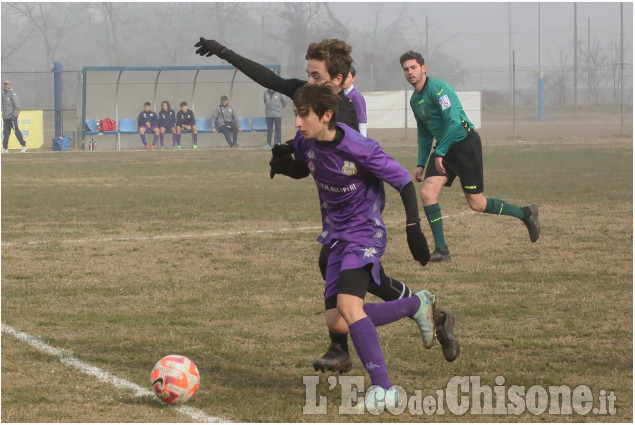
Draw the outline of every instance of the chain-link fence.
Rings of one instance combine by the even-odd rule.
[[[54,82],[54,72],[33,72],[25,71],[23,72],[2,72],[2,81],[10,79],[13,88],[19,96],[23,110],[42,110],[44,117],[44,148],[51,147],[51,141],[55,134]],[[80,123],[81,111],[81,73],[77,71],[62,71],[62,107],[63,111],[62,130],[63,134],[68,135],[72,140],[73,144],[77,144],[77,138],[81,129]]]
[[[633,78],[632,65],[606,64],[591,70],[579,68],[576,79],[574,71],[571,67],[560,69],[544,69],[545,96],[544,121],[539,120],[538,101],[538,88],[539,72],[537,68],[518,68],[514,70],[499,68],[464,69],[459,72],[440,69],[429,70],[429,75],[445,80],[457,91],[481,91],[482,131],[495,126],[502,128],[502,137],[515,137],[523,125],[531,125],[533,134],[540,134],[541,128],[549,128],[549,137],[572,137],[571,129],[579,128],[582,136],[589,135],[587,128],[594,127],[594,135],[609,137],[621,134],[632,135]],[[54,134],[54,105],[53,72],[2,72],[2,78],[11,80],[14,88],[21,98],[24,110],[44,110],[44,148],[49,147]],[[62,71],[63,133],[71,137],[74,146],[78,146],[81,138],[81,71]],[[357,71],[356,87],[362,92],[383,91],[378,87],[373,87],[372,80],[388,80],[388,75],[378,76],[374,69],[359,67]],[[390,76],[394,85],[391,90],[410,90],[411,86],[406,83],[400,70],[396,69]],[[286,108],[283,122],[288,135],[293,131],[293,108]],[[254,95],[253,104],[261,103],[262,92]],[[514,97],[511,89],[513,79]],[[282,65],[282,76],[286,75]]]

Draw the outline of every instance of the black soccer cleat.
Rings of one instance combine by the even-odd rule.
[[[435,248],[434,252],[430,255],[430,257],[429,262],[447,262],[451,261],[451,257],[448,248]]]
[[[435,323],[435,329],[437,338],[441,346],[444,357],[447,362],[453,362],[458,356],[460,352],[460,345],[453,333],[455,318],[454,314],[450,310],[442,309],[439,311],[435,311],[435,315],[434,319]]]
[[[331,344],[324,356],[313,363],[314,370],[323,372],[328,371],[343,373],[349,372],[352,368],[352,360],[348,352],[342,349],[339,344]]]
[[[529,232],[530,239],[532,243],[537,241],[539,237],[540,233],[540,227],[538,221],[538,209],[534,204],[529,206],[521,208],[524,214],[523,221],[527,228]]]

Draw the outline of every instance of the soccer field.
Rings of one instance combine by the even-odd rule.
[[[415,324],[407,319],[378,329],[391,380],[407,392],[409,404],[401,414],[339,415],[344,379],[314,372],[311,363],[327,349],[328,336],[323,317],[322,283],[317,266],[320,214],[315,186],[311,178],[298,181],[281,176],[269,180],[268,149],[36,153],[2,155],[2,422],[183,422],[221,420],[251,422],[633,422],[633,292],[632,139],[601,140],[503,141],[484,145],[485,194],[519,205],[536,204],[540,210],[541,237],[532,245],[524,225],[514,218],[471,213],[458,186],[443,190],[440,201],[453,262],[422,267],[412,259],[406,243],[403,206],[397,192],[388,186],[385,214],[389,241],[383,263],[387,272],[417,290],[427,288],[438,295],[438,306],[451,308],[458,316],[455,331],[462,345],[460,358],[447,364],[438,345],[425,351]],[[169,354],[183,354],[195,362],[201,374],[200,389],[184,410],[161,405],[150,392],[150,372],[156,361]],[[379,140],[385,150],[411,171],[416,163],[415,141]],[[541,396],[560,386],[562,399],[571,390],[574,409]],[[353,349],[354,369],[343,377],[366,375]],[[467,381],[456,401],[451,398],[453,383]],[[327,413],[309,414],[314,395]],[[423,231],[432,244],[431,231],[421,211]],[[317,388],[302,383],[313,381],[320,376]]]

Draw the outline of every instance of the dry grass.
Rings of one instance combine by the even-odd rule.
[[[422,350],[417,330],[409,320],[385,326],[379,332],[393,383],[429,394],[444,388],[452,376],[480,375],[484,384],[492,385],[495,377],[503,374],[507,385],[587,385],[596,393],[603,389],[616,392],[617,415],[484,415],[390,416],[338,416],[339,388],[330,390],[324,377],[317,392],[328,397],[328,415],[303,416],[305,397],[302,375],[315,375],[310,365],[327,347],[327,335],[322,316],[322,288],[317,267],[318,202],[312,180],[268,179],[268,152],[259,150],[38,154],[2,155],[2,322],[39,338],[117,376],[149,388],[149,372],[159,357],[176,352],[194,359],[201,373],[201,388],[189,404],[226,420],[256,422],[356,422],[360,421],[517,422],[632,421],[632,141],[617,140],[610,143],[501,143],[485,147],[486,194],[517,204],[536,203],[540,208],[542,235],[536,244],[529,243],[525,227],[515,219],[470,213],[457,187],[443,192],[441,202],[453,263],[419,268],[409,255],[402,226],[403,212],[398,195],[389,187],[385,216],[389,229],[389,245],[384,261],[387,272],[417,289],[428,288],[439,294],[441,305],[455,309],[463,353],[455,363],[445,363],[439,349]],[[99,382],[4,334],[2,340],[2,420],[6,422],[176,422],[190,419],[170,409]],[[408,168],[414,166],[416,149],[393,139],[384,141],[387,150]],[[356,355],[353,374],[364,374]]]

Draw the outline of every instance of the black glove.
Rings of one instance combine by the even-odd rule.
[[[195,53],[203,56],[209,57],[213,55],[216,55],[224,60],[223,53],[227,50],[226,47],[219,43],[215,40],[209,40],[201,37],[199,41],[193,46],[198,48]]]
[[[426,239],[421,229],[419,222],[407,225],[406,229],[408,246],[415,260],[419,262],[422,266],[426,266],[430,258],[430,253]]]
[[[287,143],[282,144],[276,144],[272,149],[272,157],[269,164],[271,168],[270,173],[270,178],[273,179],[276,174],[280,174],[289,175],[293,168],[295,160],[292,156],[293,152],[292,146]]]
[[[282,174],[295,179],[301,179],[310,175],[310,170],[307,165],[296,162],[292,155],[294,151],[293,150],[293,146],[289,142],[279,145],[275,145],[272,149],[272,158],[270,162],[271,171],[269,176],[273,179],[276,174]]]
[[[272,153],[274,156],[278,155],[282,155],[293,154],[294,152],[292,145],[289,143],[293,141],[291,140],[287,141],[287,142],[279,144],[275,144],[272,148]]]

